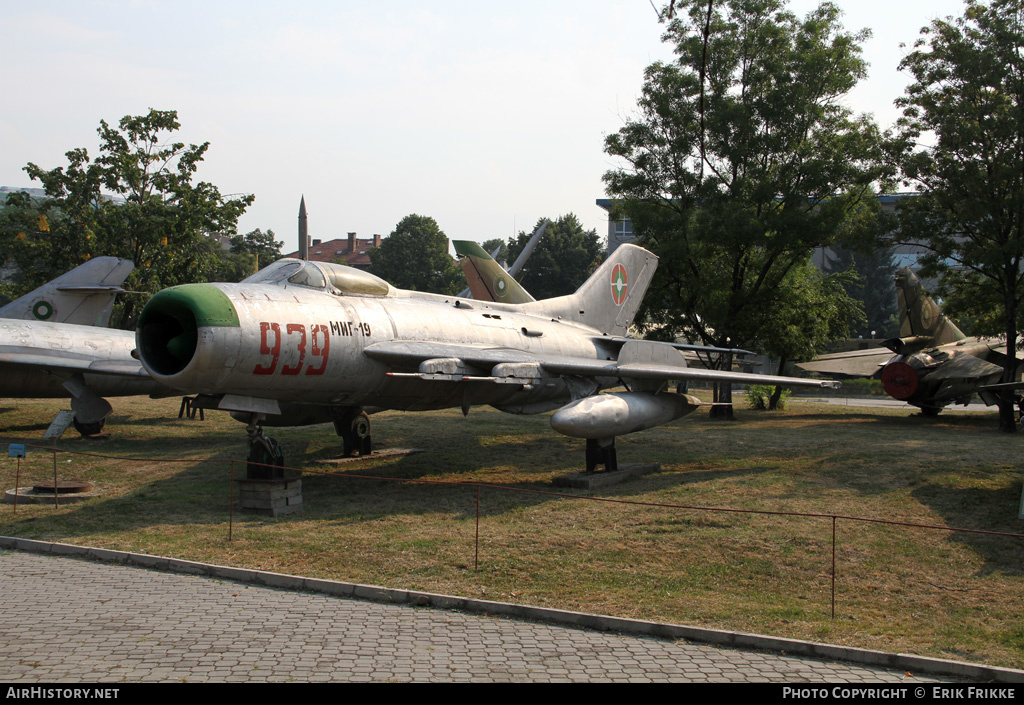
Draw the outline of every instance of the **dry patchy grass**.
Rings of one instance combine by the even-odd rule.
[[[340,466],[324,462],[340,449],[330,427],[276,430],[290,466],[304,469],[304,513],[275,519],[235,516],[234,539],[228,540],[229,465],[223,461],[244,456],[244,428],[223,414],[211,413],[205,422],[176,419],[178,400],[118,399],[105,441],[68,438],[57,445],[64,449],[136,458],[131,461],[76,455],[58,455],[61,477],[95,481],[103,497],[69,507],[28,506],[0,508],[2,534],[130,550],[298,574],[785,636],[1024,667],[1024,622],[1017,607],[1024,595],[1022,540],[839,520],[838,526],[836,619],[830,618],[832,521],[827,518],[771,516],[588,501],[552,495],[551,478],[580,469],[583,444],[551,432],[546,417],[512,417],[487,409],[411,414],[387,413],[373,417],[377,446],[424,448],[421,454],[364,460]],[[593,494],[603,498],[633,502],[864,517],[950,527],[1024,533],[1017,515],[1022,485],[1017,460],[1023,437],[999,434],[993,414],[944,412],[937,420],[911,416],[907,411],[795,404],[786,412],[738,411],[738,422],[712,422],[702,412],[667,426],[618,439],[620,461],[658,461],[663,471]],[[0,440],[37,443],[59,404],[45,401],[8,401],[0,404]],[[29,451],[21,484],[53,476],[50,453]],[[477,488],[452,484],[463,482],[493,485],[480,490],[480,563],[474,568]],[[14,485],[15,460],[3,464],[6,488]]]

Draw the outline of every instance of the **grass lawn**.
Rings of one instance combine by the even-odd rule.
[[[103,495],[75,506],[0,506],[0,534],[159,554],[234,566],[798,638],[1024,668],[1024,539],[838,520],[836,617],[830,617],[832,522],[829,518],[768,516],[590,501],[554,496],[551,479],[583,467],[583,443],[551,431],[547,416],[513,417],[484,407],[471,412],[385,413],[373,416],[375,447],[423,448],[423,453],[331,464],[341,445],[330,426],[270,430],[284,447],[286,464],[303,470],[303,513],[274,519],[235,515],[233,540],[228,539],[230,468],[224,460],[245,458],[245,429],[225,414],[210,412],[205,421],[177,419],[179,400],[115,399],[105,440],[83,440],[71,430],[57,447],[133,460],[58,454],[59,477],[94,481]],[[995,413],[944,412],[935,420],[911,415],[910,411],[792,403],[784,413],[738,409],[735,422],[711,421],[703,411],[666,426],[618,439],[619,462],[657,461],[661,472],[585,495],[631,502],[839,515],[1024,534],[1024,522],[1017,519],[1022,479],[1018,463],[1024,435],[998,433]],[[43,445],[44,430],[64,401],[3,400],[0,404],[0,441]],[[31,450],[21,466],[21,485],[53,477],[51,453]],[[477,488],[450,483],[487,483],[480,493],[479,567],[474,568]],[[13,487],[17,461],[3,457],[4,489]],[[387,477],[443,483],[391,482]]]

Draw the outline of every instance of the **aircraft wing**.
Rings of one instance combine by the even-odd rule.
[[[820,356],[808,362],[799,363],[795,366],[802,371],[845,377],[871,377],[877,374],[885,363],[894,357],[894,353],[886,348],[873,348],[871,349],[829,354]]]
[[[93,356],[62,350],[53,351],[15,346],[0,346],[0,364],[14,365],[37,368],[132,377],[147,379],[149,375],[138,361],[132,360],[97,359]]]
[[[743,355],[756,355],[752,351],[736,348],[725,348],[685,343],[667,342],[662,343],[682,351],[713,353]],[[621,336],[596,336],[596,339],[609,342],[609,343],[622,345],[628,342],[632,339]]]
[[[929,374],[929,379],[934,380],[967,379],[979,379],[1001,374],[1004,368],[968,354],[959,354],[943,362]]]
[[[748,373],[698,368],[682,367],[664,364],[631,362],[629,363],[578,360],[571,362],[541,362],[542,369],[559,375],[576,376],[615,377],[630,379],[719,382],[788,386],[805,386],[830,389],[838,389],[841,385],[836,381]]]
[[[545,376],[557,376],[678,381],[686,380],[826,388],[839,388],[839,383],[834,381],[787,377],[687,367],[683,364],[667,364],[663,362],[613,361],[568,357],[540,356],[524,350],[420,341],[389,341],[372,344],[363,350],[366,355],[402,370],[416,369],[416,372],[392,372],[430,379],[448,379],[454,381],[493,381],[499,383],[519,383]],[[674,354],[681,356],[678,351],[666,346]]]
[[[977,391],[981,392],[990,391],[996,391],[1008,389],[1017,389],[1024,388],[1024,381],[1015,381],[1015,382],[991,384],[978,387]]]

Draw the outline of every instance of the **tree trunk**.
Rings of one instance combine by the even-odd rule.
[[[770,411],[777,410],[778,406],[783,390],[782,386],[776,385],[770,399],[768,409]],[[777,375],[782,376],[784,373],[784,369],[787,363],[787,358],[783,355],[779,362]]]
[[[734,420],[734,416],[732,404],[732,387],[731,383],[725,382],[726,383],[715,384],[713,388],[714,392],[713,401],[717,404],[712,406],[709,413],[709,417],[713,419],[730,420]],[[731,370],[733,357],[731,353],[726,353],[721,356],[724,361],[723,369]]]
[[[1004,307],[1006,318],[1006,357],[1002,381],[1006,383],[1015,381],[1017,361],[1016,356],[1016,341],[1017,337],[1016,316],[1016,265],[1009,265],[1004,274],[1007,282],[1004,297]],[[1015,433],[1017,428],[1013,390],[1002,390],[999,395],[999,429],[1004,432]]]

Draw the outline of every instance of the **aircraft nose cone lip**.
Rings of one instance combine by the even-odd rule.
[[[158,293],[147,303],[140,316],[136,336],[140,359],[151,375],[170,377],[179,374],[191,363],[198,347],[198,329],[204,327],[239,327],[239,321],[236,309],[226,294],[216,286],[205,284],[191,284],[167,289]]]

